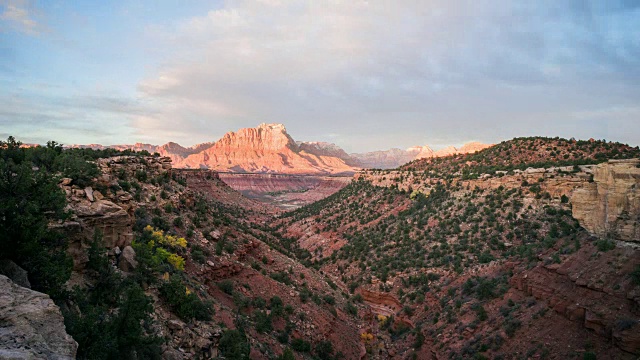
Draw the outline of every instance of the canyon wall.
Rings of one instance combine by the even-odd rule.
[[[573,207],[573,215],[580,223],[586,229],[592,234],[602,238],[606,237],[631,242],[640,243],[640,174],[640,159],[633,159],[629,160],[611,160],[595,167],[593,174],[593,182],[587,184],[579,190],[575,191],[571,200]]]

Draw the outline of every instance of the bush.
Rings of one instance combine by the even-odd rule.
[[[70,153],[64,153],[55,159],[54,165],[54,169],[62,173],[64,177],[73,179],[72,183],[81,187],[90,186],[94,178],[100,175],[100,173],[96,165],[87,161],[83,158]]]
[[[250,346],[243,331],[239,330],[225,330],[222,335],[219,345],[219,349],[226,359],[235,360],[249,360]]]
[[[255,328],[258,333],[264,333],[271,332],[272,330],[272,324],[271,317],[266,314],[265,312],[261,311],[255,311],[254,314]]]
[[[222,281],[217,283],[218,288],[219,288],[225,293],[229,295],[232,295],[234,291],[234,286],[232,281],[230,280],[224,280]]]
[[[292,349],[298,352],[310,352],[311,350],[311,344],[308,342],[302,339],[298,338],[294,338],[291,342]]]
[[[152,335],[152,320],[150,315],[153,311],[152,300],[145,295],[141,287],[129,279],[124,279],[114,270],[106,256],[99,234],[97,234],[89,249],[89,259],[87,275],[93,278],[94,287],[90,289],[75,288],[69,299],[77,307],[62,307],[67,331],[79,344],[77,356],[80,359],[127,359],[134,358],[159,359],[162,339]]]
[[[67,246],[65,238],[58,232],[48,228],[48,222],[67,218],[64,209],[66,203],[65,194],[57,185],[57,178],[42,169],[34,169],[33,164],[24,160],[26,150],[19,147],[20,143],[17,143],[10,138],[8,143],[0,142],[0,230],[0,259],[10,259],[27,271],[33,289],[46,293],[56,299],[64,296],[64,283],[69,279],[72,269],[72,260],[66,253]]]
[[[187,321],[194,319],[201,320],[210,320],[213,312],[212,306],[210,302],[204,302],[201,300],[193,293],[185,287],[180,279],[177,275],[173,275],[168,282],[165,282],[160,288],[160,293],[163,298],[169,305],[174,312],[181,318]]]
[[[506,333],[509,337],[513,337],[514,336],[516,331],[520,328],[521,324],[520,320],[509,318],[505,321],[504,326],[504,328]]]
[[[616,246],[614,241],[609,240],[607,239],[597,240],[596,245],[598,250],[604,252],[615,249]]]
[[[320,341],[315,345],[314,350],[315,354],[322,360],[328,360],[332,359],[332,357],[334,350],[332,345],[331,342],[327,341]]]
[[[290,348],[285,348],[282,355],[281,355],[276,359],[281,360],[295,360],[295,356],[293,352]]]

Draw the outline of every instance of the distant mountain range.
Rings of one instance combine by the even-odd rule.
[[[435,151],[428,146],[414,146],[404,150],[395,148],[383,151],[349,154],[337,145],[324,142],[297,142],[288,134],[283,124],[263,124],[255,128],[245,128],[225,134],[219,141],[199,144],[187,148],[173,142],[162,145],[155,145],[138,143],[131,145],[114,145],[104,146],[99,144],[73,145],[69,147],[92,148],[96,149],[113,148],[121,150],[130,149],[138,151],[144,150],[171,158],[175,168],[205,168],[223,171],[244,173],[248,172],[306,174],[329,174],[352,173],[361,168],[374,168],[385,169],[394,168],[416,159],[447,156],[447,155],[476,152],[492,145],[474,142],[466,144],[460,148],[450,147]]]

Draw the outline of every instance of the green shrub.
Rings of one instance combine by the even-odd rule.
[[[601,239],[596,242],[597,249],[600,251],[605,252],[612,250],[616,248],[615,242],[607,239]]]
[[[311,350],[311,344],[308,342],[302,339],[298,338],[294,338],[291,342],[292,349],[298,352],[310,352]]]
[[[234,291],[234,285],[232,281],[227,279],[217,283],[218,288],[219,288],[225,293],[229,295],[232,295]]]
[[[187,321],[194,319],[199,320],[210,320],[213,312],[212,306],[210,302],[204,302],[198,298],[198,296],[188,290],[177,275],[173,275],[168,282],[165,282],[160,288],[160,294],[164,300],[168,303],[172,310],[181,318]]]
[[[219,347],[220,351],[225,358],[231,360],[249,360],[250,349],[250,345],[244,332],[240,330],[225,330],[220,338]]]
[[[328,341],[322,341],[318,342],[314,347],[314,352],[316,356],[322,360],[329,360],[333,359],[333,355],[332,357],[334,351],[332,343]]]

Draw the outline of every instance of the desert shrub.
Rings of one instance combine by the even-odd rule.
[[[264,333],[271,332],[272,330],[272,321],[270,316],[268,315],[263,311],[255,311],[254,314],[255,328],[258,333]]]
[[[292,281],[290,277],[286,272],[282,271],[283,272],[275,272],[271,274],[270,275],[271,278],[275,280],[285,284],[286,285],[291,285]]]
[[[250,346],[245,334],[242,330],[225,330],[220,338],[219,347],[220,351],[226,359],[235,360],[249,360]]]
[[[137,170],[135,174],[136,179],[140,182],[147,182],[148,176],[146,171],[142,170]]]
[[[314,352],[316,356],[322,360],[329,360],[333,359],[333,353],[334,351],[332,343],[328,341],[324,340],[315,344],[314,348]]]
[[[521,327],[521,323],[518,319],[507,318],[504,324],[504,329],[506,333],[509,337],[513,337],[514,336],[516,331]]]
[[[298,352],[310,352],[311,350],[311,344],[308,342],[300,338],[294,338],[291,342],[292,349]]]
[[[234,291],[234,285],[232,281],[227,279],[228,280],[224,280],[217,283],[218,288],[219,288],[225,293],[229,295],[232,295]]]
[[[203,320],[210,320],[213,312],[212,306],[210,302],[204,302],[201,300],[185,286],[177,275],[173,275],[168,282],[165,282],[159,289],[162,297],[169,305],[174,312],[181,318],[187,321],[192,319]]]
[[[290,348],[284,348],[286,349],[282,352],[284,353],[278,357],[277,360],[295,360],[295,356],[293,352]]]
[[[615,242],[612,241],[607,239],[601,239],[596,242],[596,246],[599,251],[606,252],[615,249]]]

